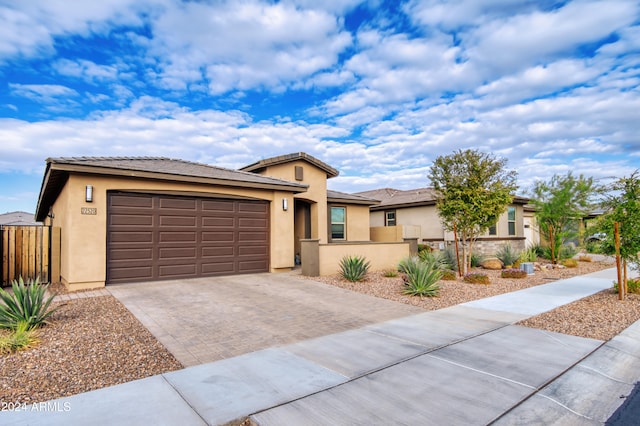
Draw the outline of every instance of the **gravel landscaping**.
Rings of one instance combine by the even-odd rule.
[[[0,356],[0,402],[28,404],[67,396],[183,368],[181,364],[161,345],[123,305],[111,296],[81,298],[56,304],[62,307],[53,315],[51,323],[39,330],[40,341],[34,348],[7,355]],[[578,268],[557,269],[538,272],[523,279],[501,279],[499,271],[482,271],[491,277],[491,285],[468,284],[459,279],[455,281],[442,281],[440,296],[431,298],[402,295],[403,283],[401,278],[385,278],[381,272],[369,274],[365,281],[352,283],[335,276],[313,279],[332,285],[367,294],[417,306],[427,310],[438,309],[469,301],[612,267],[612,262],[580,262]],[[620,302],[612,291],[603,292],[522,322],[522,325],[586,337],[607,340],[640,318],[640,295],[630,295],[626,301]],[[62,291],[60,287],[54,286],[54,290]]]

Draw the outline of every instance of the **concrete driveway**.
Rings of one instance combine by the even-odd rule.
[[[108,291],[129,309],[154,336],[186,367],[215,361],[270,347],[291,343],[357,328],[367,325],[423,312],[420,308],[352,292],[315,281],[304,279],[294,273],[256,274],[107,286]]]

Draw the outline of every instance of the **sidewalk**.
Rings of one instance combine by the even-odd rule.
[[[518,321],[611,287],[616,271],[611,269],[447,308],[424,313],[284,346],[272,348],[49,402],[22,411],[0,412],[0,423],[14,425],[152,424],[173,425],[222,424],[249,416],[258,425],[423,424],[471,425],[498,424],[602,424],[624,401],[620,396],[629,394],[640,377],[640,321],[607,343],[513,325]]]

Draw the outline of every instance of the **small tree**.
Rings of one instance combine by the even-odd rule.
[[[609,248],[609,252],[614,245],[614,224],[619,223],[620,249],[620,255],[624,262],[624,283],[626,288],[627,275],[626,264],[630,263],[640,270],[640,171],[636,170],[630,177],[620,178],[607,188],[608,192],[602,204],[608,211],[607,215],[601,222],[605,237],[604,246]]]
[[[438,157],[431,167],[429,177],[436,192],[436,205],[444,226],[449,231],[457,230],[457,234],[462,242],[462,264],[465,274],[469,267],[473,244],[479,235],[487,231],[498,219],[513,199],[512,195],[517,188],[516,182],[517,172],[505,170],[507,160],[498,158],[475,150],[458,150],[451,155]]]
[[[551,261],[555,264],[558,260],[560,249],[568,239],[577,236],[577,228],[574,224],[585,216],[591,205],[590,201],[595,192],[593,177],[586,178],[581,174],[577,179],[570,171],[566,176],[554,175],[548,182],[538,181],[533,189],[534,197],[532,201],[536,207],[536,219],[541,233],[548,241],[551,253]]]

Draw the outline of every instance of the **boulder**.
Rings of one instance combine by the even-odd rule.
[[[495,258],[487,258],[481,262],[481,266],[485,269],[492,270],[499,270],[503,267],[502,263],[499,259]]]

